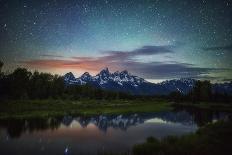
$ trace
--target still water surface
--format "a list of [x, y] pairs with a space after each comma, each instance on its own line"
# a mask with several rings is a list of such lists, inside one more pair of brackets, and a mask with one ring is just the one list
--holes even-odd
[[175, 111], [139, 114], [117, 115], [102, 115], [90, 117], [76, 116], [68, 116], [57, 118], [22, 120], [8, 120], [0, 121], [0, 155], [25, 155], [30, 154], [37, 155], [49, 155], [54, 154], [58, 155], [69, 154], [98, 154], [102, 152], [121, 152], [130, 151], [133, 145], [139, 143], [144, 142], [147, 137], [152, 136], [160, 139], [161, 138], [171, 135], [182, 135], [196, 131], [201, 126], [209, 122], [216, 121], [227, 116], [227, 113], [217, 112], [186, 110], [179, 110]]

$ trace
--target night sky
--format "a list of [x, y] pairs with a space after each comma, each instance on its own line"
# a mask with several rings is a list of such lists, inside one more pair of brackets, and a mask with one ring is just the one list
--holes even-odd
[[108, 67], [110, 71], [123, 70], [127, 70], [132, 74], [137, 75], [154, 82], [176, 78], [188, 78], [205, 79], [217, 82], [230, 81], [232, 77], [232, 0], [226, 0], [137, 0], [24, 0], [0, 0], [0, 59], [5, 63], [3, 71], [10, 72], [17, 67], [25, 67], [32, 71], [37, 70], [62, 75], [71, 70], [77, 77], [86, 71], [94, 75], [100, 71], [103, 67]]

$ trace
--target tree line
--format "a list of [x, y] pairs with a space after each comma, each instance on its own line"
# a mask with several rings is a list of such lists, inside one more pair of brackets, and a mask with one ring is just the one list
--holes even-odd
[[213, 85], [209, 82], [211, 81], [205, 80], [203, 81], [197, 80], [194, 85], [192, 90], [188, 93], [187, 94], [183, 94], [178, 91], [170, 93], [168, 96], [169, 99], [176, 102], [181, 102], [188, 101], [193, 103], [206, 102], [217, 102], [230, 103], [232, 102], [232, 98], [231, 94], [228, 94], [224, 92], [213, 91], [212, 86]]
[[89, 85], [65, 85], [64, 80], [62, 76], [54, 75], [47, 73], [40, 73], [37, 71], [33, 72], [33, 73], [24, 68], [19, 68], [15, 69], [12, 73], [8, 74], [3, 73], [1, 70], [3, 64], [0, 60], [0, 100], [11, 99], [74, 99], [72, 100], [81, 99], [140, 99], [149, 100], [147, 99], [161, 98], [168, 99], [172, 101], [178, 102], [189, 101], [195, 103], [202, 101], [207, 102], [231, 102], [232, 100], [230, 95], [224, 93], [216, 92], [212, 92], [212, 86], [210, 81], [197, 81], [194, 86], [192, 90], [187, 94], [183, 94], [179, 92], [173, 92], [168, 95], [158, 96], [136, 96], [121, 92], [117, 92], [96, 88]]

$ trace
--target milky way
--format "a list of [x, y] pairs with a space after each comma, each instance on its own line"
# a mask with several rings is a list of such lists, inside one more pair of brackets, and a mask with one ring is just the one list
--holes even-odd
[[201, 1], [191, 0], [115, 0], [26, 0], [0, 0], [0, 59], [5, 63], [3, 71], [11, 71], [17, 67], [25, 67], [31, 70], [36, 70], [54, 73], [61, 75], [70, 70], [79, 76], [84, 70], [94, 74], [104, 67], [108, 67], [113, 71], [126, 69], [132, 73], [152, 81], [176, 78], [188, 78], [205, 79], [215, 81], [227, 81], [232, 79], [232, 17], [232, 2], [229, 0], [203, 0]]

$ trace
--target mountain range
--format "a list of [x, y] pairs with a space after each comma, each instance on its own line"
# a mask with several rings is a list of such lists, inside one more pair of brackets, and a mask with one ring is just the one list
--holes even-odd
[[[74, 78], [76, 77], [70, 72], [64, 75], [64, 80], [66, 85], [84, 85], [88, 84], [97, 88], [107, 89], [108, 90], [124, 92], [136, 95], [165, 95], [170, 93], [174, 91], [178, 91], [184, 94], [188, 93], [193, 87], [196, 81], [195, 79], [185, 78], [169, 80], [164, 81], [160, 83], [153, 83], [149, 82], [142, 78], [131, 74], [127, 71], [125, 70], [121, 72], [117, 71], [113, 73], [109, 72], [108, 68], [105, 68], [99, 72], [96, 76], [92, 76], [87, 72], [86, 72], [78, 78]], [[226, 92], [227, 93], [232, 94], [232, 82], [228, 83], [216, 84], [214, 84], [212, 86], [213, 91], [221, 92], [222, 93]]]

